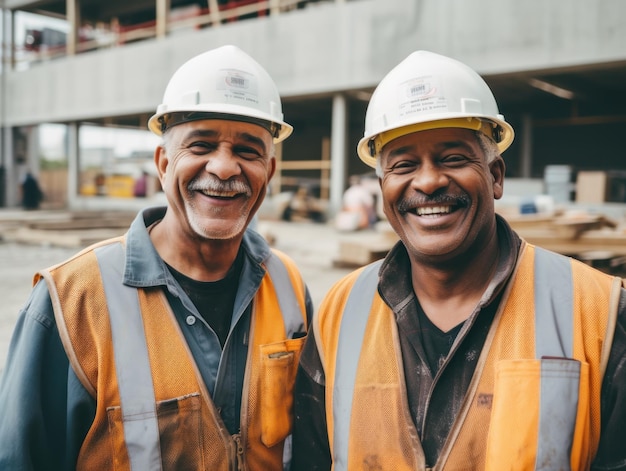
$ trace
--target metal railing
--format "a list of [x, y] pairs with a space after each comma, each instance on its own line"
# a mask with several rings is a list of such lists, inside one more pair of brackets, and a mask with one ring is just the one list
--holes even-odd
[[[218, 5], [217, 0], [208, 0], [208, 8], [197, 8], [177, 15], [175, 10], [170, 11], [166, 20], [165, 34], [187, 30], [221, 26], [221, 24], [283, 13], [305, 7], [309, 4], [327, 2], [342, 2], [346, 0], [230, 0], [227, 4]], [[133, 42], [154, 38], [159, 35], [158, 19], [138, 24], [122, 25], [114, 17], [109, 23], [99, 22], [97, 27], [86, 26], [78, 29], [75, 53], [81, 53], [104, 48], [116, 47]], [[29, 47], [22, 45], [15, 45], [13, 55], [4, 55], [4, 64], [12, 64], [17, 69], [28, 68], [30, 64], [46, 61], [72, 54], [68, 47], [67, 39], [64, 45], [36, 45]]]

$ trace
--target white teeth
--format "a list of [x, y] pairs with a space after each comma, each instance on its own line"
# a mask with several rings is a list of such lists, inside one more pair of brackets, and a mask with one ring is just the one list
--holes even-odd
[[234, 192], [220, 192], [202, 191], [203, 194], [210, 197], [233, 197], [238, 193]]
[[451, 209], [451, 206], [439, 206], [437, 207], [423, 207], [417, 208], [417, 214], [421, 216], [422, 215], [426, 215], [445, 214], [450, 213]]

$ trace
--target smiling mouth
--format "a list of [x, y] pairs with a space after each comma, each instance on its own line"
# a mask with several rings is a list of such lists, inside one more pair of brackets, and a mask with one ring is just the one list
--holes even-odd
[[219, 191], [203, 190], [199, 190], [199, 192], [208, 197], [222, 199], [231, 199], [241, 195], [243, 194], [239, 192], [229, 191]]
[[431, 217], [435, 217], [451, 213], [455, 208], [449, 204], [444, 206], [435, 206], [421, 207], [415, 208], [414, 213], [419, 216]]

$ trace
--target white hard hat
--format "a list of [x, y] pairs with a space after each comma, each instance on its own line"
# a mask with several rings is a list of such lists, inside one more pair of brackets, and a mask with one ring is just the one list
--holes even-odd
[[166, 88], [162, 102], [148, 122], [149, 129], [159, 136], [166, 128], [187, 121], [213, 118], [238, 120], [255, 123], [266, 127], [272, 134], [276, 143], [285, 139], [293, 132], [293, 127], [284, 122], [280, 97], [276, 85], [265, 69], [255, 60], [235, 46], [227, 45], [206, 52], [192, 58], [182, 65], [172, 76]]
[[360, 140], [357, 149], [359, 157], [369, 166], [376, 167], [376, 158], [385, 144], [394, 139], [407, 134], [423, 130], [452, 127], [480, 130], [495, 141], [500, 152], [504, 152], [512, 143], [514, 136], [513, 129], [499, 112], [495, 99], [490, 89], [480, 75], [463, 63], [445, 56], [426, 51], [416, 51], [411, 54], [384, 77], [375, 90], [370, 100], [366, 113], [364, 137]]

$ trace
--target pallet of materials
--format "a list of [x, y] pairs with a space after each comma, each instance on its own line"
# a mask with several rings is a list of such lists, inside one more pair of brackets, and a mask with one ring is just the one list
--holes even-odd
[[529, 243], [563, 254], [576, 258], [588, 264], [613, 274], [622, 274], [626, 260], [626, 226], [623, 222], [617, 221], [600, 214], [589, 214], [582, 212], [560, 213], [552, 215], [540, 215], [536, 214], [522, 215], [503, 215], [515, 231]]
[[377, 223], [374, 229], [368, 230], [359, 230], [348, 233], [343, 233], [339, 235], [338, 252], [338, 256], [333, 262], [334, 268], [356, 268], [384, 258], [391, 248], [396, 244], [399, 239], [386, 220]]

